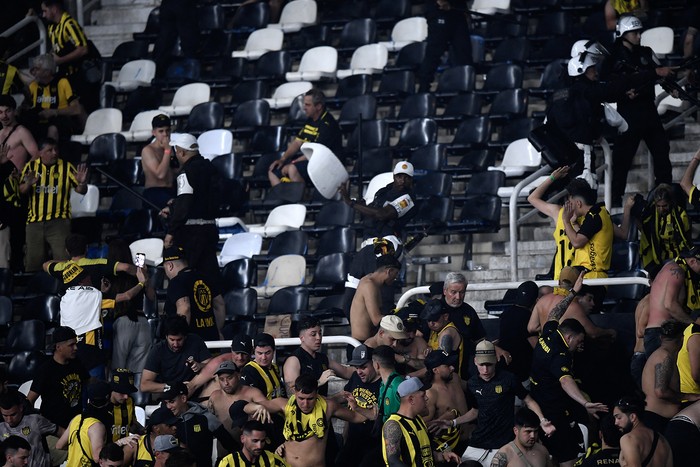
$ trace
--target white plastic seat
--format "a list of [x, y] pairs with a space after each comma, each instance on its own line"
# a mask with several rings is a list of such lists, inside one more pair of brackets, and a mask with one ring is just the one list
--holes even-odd
[[303, 284], [305, 280], [306, 266], [306, 262], [304, 257], [300, 255], [281, 255], [271, 261], [265, 278], [261, 285], [253, 287], [257, 292], [258, 298], [269, 298], [277, 291], [284, 287], [297, 286]]
[[294, 72], [287, 72], [284, 78], [288, 81], [318, 81], [322, 79], [327, 79], [332, 78], [336, 75], [338, 54], [335, 48], [328, 46], [319, 46], [307, 50], [302, 57], [300, 63], [298, 70]]
[[673, 51], [674, 35], [673, 28], [662, 26], [649, 29], [642, 32], [640, 44], [651, 48], [657, 56], [663, 57]]
[[505, 172], [506, 177], [518, 177], [522, 176], [526, 173], [536, 170], [541, 164], [541, 155], [525, 137], [514, 141], [508, 145], [501, 165], [488, 167], [488, 170], [499, 170]]
[[230, 154], [233, 152], [233, 136], [231, 131], [223, 129], [217, 129], [215, 130], [210, 130], [203, 133], [197, 138], [200, 154], [209, 160], [213, 160], [216, 156]]
[[145, 264], [148, 266], [157, 266], [162, 262], [163, 252], [163, 240], [159, 238], [147, 238], [134, 241], [129, 246], [132, 257], [134, 259], [137, 253], [145, 253]]
[[510, 12], [510, 0], [474, 0], [471, 10], [480, 13], [488, 15], [493, 15], [497, 13], [501, 13], [505, 14]]
[[266, 98], [263, 100], [267, 101], [271, 109], [289, 108], [296, 97], [307, 92], [313, 87], [312, 83], [304, 81], [300, 81], [298, 82], [291, 82], [282, 84], [276, 88], [271, 98]]
[[587, 426], [583, 424], [579, 423], [578, 424], [579, 428], [582, 434], [584, 446], [583, 448], [583, 452], [586, 452], [589, 446], [589, 431]]
[[88, 146], [98, 135], [109, 133], [118, 133], [122, 131], [122, 114], [121, 110], [114, 108], [105, 108], [93, 111], [88, 117], [82, 134], [78, 135], [72, 135], [71, 140]]
[[135, 415], [137, 420], [141, 426], [145, 427], [146, 425], [146, 415], [144, 407], [136, 406], [134, 407], [135, 411]]
[[184, 116], [189, 114], [195, 105], [209, 101], [211, 93], [209, 84], [203, 83], [190, 83], [178, 88], [173, 97], [171, 105], [158, 107], [160, 111], [167, 114], [172, 117], [177, 116]]
[[317, 19], [317, 5], [315, 0], [293, 0], [285, 5], [280, 16], [280, 22], [268, 25], [269, 28], [273, 28], [280, 29], [287, 33], [300, 31], [304, 27], [315, 24]]
[[147, 111], [139, 112], [134, 118], [131, 123], [129, 130], [120, 133], [125, 137], [127, 142], [147, 142], [153, 137], [152, 128], [152, 121], [155, 116], [163, 114], [164, 112], [160, 110], [149, 110]]
[[156, 68], [155, 61], [143, 59], [128, 62], [122, 66], [118, 74], [116, 81], [108, 81], [103, 84], [113, 86], [117, 92], [129, 92], [134, 90], [141, 86], [150, 86], [152, 81], [155, 76]]
[[337, 71], [337, 78], [342, 79], [352, 75], [361, 74], [372, 74], [381, 73], [387, 64], [388, 58], [388, 48], [381, 44], [367, 44], [356, 49], [351, 58], [350, 69]]
[[247, 231], [253, 233], [257, 233], [261, 235], [265, 238], [275, 237], [283, 232], [290, 230], [298, 230], [304, 223], [306, 216], [306, 206], [299, 204], [289, 204], [275, 207], [269, 214], [265, 224], [255, 224], [247, 226]]
[[391, 41], [383, 41], [378, 43], [384, 45], [389, 51], [394, 52], [400, 50], [407, 45], [414, 42], [420, 42], [426, 40], [428, 31], [427, 28], [427, 20], [423, 17], [412, 17], [401, 20], [394, 25], [391, 35]]
[[[534, 190], [546, 180], [550, 176], [543, 176], [539, 177], [524, 187], [519, 194], [519, 198], [525, 198], [531, 194]], [[506, 186], [504, 187], [500, 187], [497, 192], [498, 196], [505, 199], [505, 200], [509, 199], [513, 191], [514, 186]]]
[[366, 188], [364, 193], [363, 198], [367, 204], [371, 203], [374, 199], [374, 197], [379, 189], [383, 188], [389, 184], [393, 182], [393, 172], [386, 172], [378, 174], [372, 178]]
[[245, 58], [249, 60], [256, 60], [269, 51], [278, 51], [282, 49], [284, 34], [283, 30], [267, 27], [269, 28], [259, 29], [254, 31], [249, 35], [243, 50], [232, 52], [232, 57], [237, 58]]
[[83, 195], [71, 190], [70, 200], [71, 206], [71, 214], [72, 218], [91, 217], [96, 217], [96, 212], [99, 207], [100, 194], [97, 186], [88, 183], [86, 195]]
[[262, 235], [255, 233], [243, 232], [230, 236], [225, 242], [218, 258], [219, 266], [223, 267], [230, 262], [243, 258], [251, 258], [255, 255], [260, 254], [262, 246]]
[[307, 170], [310, 178], [313, 184], [320, 194], [327, 199], [331, 199], [335, 197], [338, 191], [339, 186], [347, 181], [349, 177], [348, 173], [343, 164], [329, 148], [319, 143], [311, 143], [307, 142], [302, 144], [301, 149], [302, 153], [309, 159]]

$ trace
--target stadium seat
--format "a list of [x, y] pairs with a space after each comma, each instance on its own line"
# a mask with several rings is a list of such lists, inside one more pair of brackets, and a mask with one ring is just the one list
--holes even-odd
[[460, 94], [454, 96], [449, 99], [446, 104], [443, 113], [434, 117], [440, 127], [455, 127], [466, 117], [480, 116], [483, 104], [483, 99], [481, 95], [471, 92], [470, 93]]
[[230, 91], [230, 101], [227, 105], [227, 109], [235, 110], [242, 103], [251, 100], [264, 98], [268, 92], [268, 87], [267, 83], [261, 80], [253, 80], [251, 81], [244, 81], [233, 86]]
[[8, 377], [8, 382], [18, 384], [33, 380], [36, 375], [37, 371], [46, 358], [46, 356], [42, 350], [35, 350], [21, 351], [14, 355], [10, 361], [7, 369]]
[[270, 98], [265, 98], [271, 109], [276, 109], [289, 108], [294, 100], [298, 95], [303, 94], [312, 89], [313, 87], [312, 83], [305, 81], [300, 81], [296, 82], [292, 82], [284, 83], [277, 87]]
[[471, 92], [474, 90], [475, 76], [475, 71], [473, 66], [469, 65], [457, 66], [448, 68], [441, 73], [439, 77], [435, 95], [440, 98], [451, 97], [460, 94]]
[[376, 24], [374, 20], [370, 18], [359, 18], [345, 22], [340, 35], [337, 49], [339, 53], [344, 54], [351, 52], [363, 46], [376, 42]]
[[472, 10], [485, 15], [494, 15], [498, 13], [505, 14], [510, 12], [510, 0], [475, 0], [471, 8]]
[[151, 236], [154, 229], [154, 223], [150, 211], [145, 209], [137, 209], [128, 213], [125, 218], [119, 229], [118, 236], [130, 242]]
[[175, 93], [171, 105], [158, 107], [160, 111], [172, 117], [183, 116], [188, 115], [197, 104], [209, 102], [211, 93], [210, 86], [205, 83], [191, 83], [181, 86]]
[[443, 232], [449, 222], [453, 217], [454, 206], [451, 197], [447, 196], [430, 196], [416, 202], [417, 213], [410, 221], [406, 228], [410, 232], [419, 232], [423, 231], [434, 232], [434, 231]]
[[402, 100], [405, 96], [415, 93], [415, 74], [410, 70], [403, 70], [401, 71], [394, 71], [382, 73], [378, 89], [374, 94], [380, 104], [386, 105], [393, 104]]
[[436, 142], [437, 138], [437, 126], [434, 120], [427, 118], [416, 118], [407, 121], [402, 127], [397, 144], [391, 148], [396, 152], [401, 153], [404, 151], [410, 151], [422, 146]]
[[40, 320], [44, 324], [45, 328], [49, 329], [57, 327], [60, 323], [60, 304], [61, 298], [56, 295], [49, 294], [45, 295], [41, 295], [33, 298], [26, 303], [22, 316], [23, 320], [34, 319]]
[[114, 50], [110, 57], [103, 57], [103, 61], [109, 62], [113, 66], [120, 66], [130, 61], [144, 59], [149, 56], [148, 49], [148, 42], [139, 40], [135, 41], [128, 41], [120, 43]]
[[228, 180], [239, 180], [242, 178], [243, 166], [242, 156], [238, 154], [229, 153], [227, 154], [223, 154], [213, 158], [211, 162], [223, 177]]
[[201, 134], [206, 131], [217, 129], [223, 127], [224, 117], [224, 108], [222, 104], [213, 101], [211, 102], [204, 102], [194, 106], [187, 117], [185, 131], [196, 136]]
[[428, 33], [427, 22], [424, 17], [413, 17], [401, 20], [394, 25], [391, 34], [391, 40], [379, 42], [379, 44], [383, 45], [391, 52], [395, 52], [400, 50], [411, 43], [425, 41]]
[[513, 63], [523, 65], [527, 60], [530, 54], [530, 40], [526, 37], [514, 37], [504, 39], [495, 50], [493, 56], [492, 61], [488, 64]]
[[202, 133], [197, 139], [200, 154], [208, 160], [212, 160], [216, 157], [222, 155], [231, 154], [233, 151], [233, 136], [231, 131], [223, 129], [214, 129]]
[[251, 286], [257, 284], [257, 267], [254, 260], [247, 258], [241, 258], [227, 263], [222, 270], [224, 293], [235, 288], [246, 288]]
[[379, 24], [393, 24], [402, 19], [408, 17], [411, 11], [411, 0], [379, 0], [372, 14], [372, 18]]
[[673, 52], [674, 40], [674, 31], [669, 27], [661, 26], [645, 30], [642, 32], [640, 44], [651, 48], [657, 56], [662, 57]]
[[145, 253], [145, 263], [147, 266], [154, 267], [159, 265], [162, 263], [163, 251], [163, 240], [159, 238], [145, 238], [132, 242], [129, 246], [132, 258], [136, 258], [136, 253]]
[[330, 37], [331, 35], [329, 26], [324, 24], [318, 24], [305, 27], [295, 34], [289, 35], [285, 38], [287, 41], [287, 45], [285, 48], [292, 56], [299, 57], [308, 49], [324, 45], [330, 45], [331, 42]]
[[286, 50], [268, 52], [264, 54], [255, 62], [255, 66], [252, 73], [243, 75], [243, 80], [260, 80], [272, 82], [281, 82], [285, 80], [285, 74], [291, 70], [292, 60], [291, 55]]
[[351, 134], [347, 141], [346, 148], [346, 155], [352, 155], [357, 153], [361, 143], [363, 149], [368, 149], [382, 147], [387, 147], [389, 143], [389, 125], [384, 119], [379, 120], [367, 120], [362, 122], [362, 128], [356, 127]]
[[522, 87], [523, 77], [523, 71], [521, 66], [514, 64], [500, 64], [490, 69], [487, 73], [483, 87], [475, 92], [493, 96], [504, 90], [518, 88]]
[[282, 205], [300, 203], [304, 195], [305, 185], [303, 182], [286, 182], [274, 186], [268, 189], [265, 195], [264, 199], [251, 200], [248, 204], [251, 210], [261, 210], [265, 211]]
[[413, 94], [406, 97], [401, 104], [398, 114], [393, 118], [386, 118], [390, 125], [399, 125], [403, 124], [409, 120], [416, 118], [434, 118], [436, 111], [436, 98], [432, 93], [424, 92], [423, 93]]
[[319, 46], [306, 51], [302, 57], [297, 71], [285, 73], [285, 79], [288, 81], [311, 81], [313, 82], [332, 78], [336, 75], [337, 68], [338, 54], [335, 48], [328, 46]]
[[89, 145], [100, 135], [107, 133], [118, 133], [122, 131], [122, 115], [121, 110], [114, 108], [106, 108], [104, 109], [98, 109], [94, 111], [88, 116], [83, 132], [78, 135], [72, 135], [71, 140], [85, 145]]
[[408, 160], [413, 164], [415, 173], [423, 173], [431, 171], [440, 171], [446, 164], [446, 149], [444, 144], [433, 143], [417, 148], [411, 152]]
[[74, 219], [84, 217], [95, 217], [99, 205], [100, 195], [99, 190], [96, 185], [88, 184], [86, 194], [80, 194], [71, 189], [70, 201], [71, 209], [71, 218]]
[[340, 107], [348, 100], [352, 98], [367, 94], [372, 90], [372, 75], [353, 75], [338, 81], [335, 96], [326, 98], [326, 105], [330, 107]]
[[108, 165], [118, 160], [122, 160], [126, 158], [126, 139], [121, 133], [107, 133], [96, 136], [91, 142], [88, 151], [88, 156], [87, 160], [90, 165], [94, 167]]
[[399, 51], [393, 64], [389, 64], [384, 68], [385, 72], [393, 71], [408, 70], [415, 72], [419, 69], [425, 58], [427, 42], [423, 41], [424, 42], [413, 42], [408, 44]]
[[476, 116], [464, 119], [457, 129], [452, 141], [448, 146], [448, 153], [462, 155], [468, 150], [485, 146], [488, 142], [490, 137], [490, 123], [487, 116]]
[[536, 119], [527, 117], [521, 117], [519, 118], [515, 118], [509, 121], [503, 126], [497, 139], [488, 143], [492, 147], [504, 147], [518, 139], [527, 138], [532, 130], [539, 125], [538, 121]]
[[[8, 297], [11, 295], [12, 291], [14, 276], [11, 269], [7, 268], [0, 268], [0, 316], [2, 313], [2, 297]], [[2, 318], [0, 318], [0, 323], [2, 323]]]
[[273, 209], [268, 216], [264, 224], [247, 225], [249, 232], [257, 233], [261, 234], [264, 238], [269, 238], [274, 237], [285, 231], [299, 229], [304, 223], [306, 215], [306, 207], [301, 204], [286, 204]]
[[152, 130], [152, 121], [154, 117], [164, 113], [159, 110], [146, 110], [148, 111], [139, 112], [134, 118], [131, 123], [129, 130], [120, 133], [122, 134], [127, 142], [144, 142], [148, 141], [153, 137]]
[[228, 25], [231, 32], [241, 35], [247, 35], [258, 29], [264, 28], [268, 25], [270, 16], [270, 8], [268, 2], [255, 2], [240, 5], [236, 10]]
[[286, 287], [298, 286], [304, 283], [305, 279], [306, 262], [304, 257], [300, 255], [282, 255], [271, 261], [265, 278], [260, 286], [253, 286], [259, 297], [272, 297], [277, 291]]
[[362, 174], [363, 178], [372, 177], [380, 173], [390, 171], [393, 169], [391, 148], [387, 147], [378, 147], [376, 148], [367, 148], [363, 149], [361, 159], [357, 158], [350, 176], [353, 179], [357, 179], [360, 174], [360, 159], [362, 162]]
[[321, 257], [333, 253], [354, 253], [356, 250], [356, 235], [355, 230], [350, 227], [344, 226], [336, 226], [324, 232], [320, 237], [317, 244], [315, 252], [315, 257]]
[[226, 323], [233, 322], [246, 318], [252, 319], [257, 311], [257, 292], [251, 288], [234, 288], [226, 292], [223, 297], [224, 298], [226, 314]]
[[528, 92], [530, 95], [546, 99], [556, 90], [564, 88], [566, 85], [566, 68], [568, 60], [566, 59], [558, 59], [547, 64], [543, 72], [539, 85], [535, 88], [528, 88]]
[[[146, 44], [155, 42], [160, 28], [160, 8], [156, 7], [151, 10], [148, 15], [146, 25], [143, 31], [138, 33], [133, 33], [133, 38], [137, 41], [145, 42]], [[145, 49], [148, 50], [148, 44]], [[143, 58], [141, 56], [137, 58]]]
[[388, 58], [388, 51], [386, 47], [380, 44], [368, 44], [358, 48], [353, 52], [349, 69], [337, 70], [337, 76], [339, 80], [355, 74], [374, 74], [381, 73], [387, 64]]
[[446, 197], [450, 196], [452, 188], [452, 176], [443, 172], [435, 171], [420, 175], [416, 175], [414, 192], [416, 196], [416, 199], [426, 199], [432, 196]]
[[223, 267], [232, 261], [244, 258], [253, 258], [253, 256], [260, 254], [262, 247], [262, 235], [246, 232], [241, 232], [230, 237], [226, 240], [218, 257], [219, 266]]
[[304, 226], [301, 230], [312, 233], [326, 232], [336, 227], [347, 226], [353, 224], [354, 214], [354, 210], [344, 202], [339, 200], [330, 200], [323, 204], [318, 213], [316, 214], [313, 226]]
[[342, 106], [338, 120], [338, 123], [343, 130], [346, 131], [353, 129], [357, 124], [359, 116], [364, 120], [374, 120], [376, 117], [377, 102], [375, 97], [371, 95], [366, 94], [348, 99]]
[[501, 121], [507, 120], [516, 117], [521, 117], [526, 116], [528, 108], [528, 95], [526, 89], [508, 89], [497, 94], [494, 98], [489, 111], [489, 119]]
[[253, 256], [254, 261], [258, 264], [267, 264], [276, 258], [283, 255], [300, 255], [305, 256], [308, 251], [308, 234], [301, 230], [293, 230], [284, 232], [271, 240], [268, 248], [265, 253], [259, 253]]
[[388, 184], [393, 183], [393, 176], [392, 172], [387, 172], [376, 175], [372, 178], [369, 183], [366, 187], [363, 194], [363, 198], [366, 204], [371, 203], [374, 199], [374, 197], [379, 190], [387, 186]]
[[154, 61], [142, 59], [128, 62], [122, 66], [118, 74], [116, 81], [107, 81], [103, 85], [110, 85], [118, 92], [127, 92], [132, 91], [141, 86], [150, 86], [152, 80], [155, 76], [156, 67]]
[[257, 60], [264, 54], [271, 51], [278, 51], [282, 49], [284, 38], [284, 33], [282, 30], [268, 27], [254, 31], [249, 35], [243, 50], [232, 52], [232, 57], [237, 58], [244, 58], [250, 60]]
[[533, 40], [543, 40], [553, 38], [559, 38], [569, 35], [574, 21], [569, 12], [563, 11], [552, 11], [538, 17], [535, 32], [529, 37]]
[[527, 173], [535, 170], [541, 166], [541, 155], [532, 145], [527, 139], [519, 139], [509, 144], [506, 149], [501, 166], [489, 167], [488, 170], [499, 170], [505, 173], [505, 177], [521, 177]]
[[309, 290], [305, 287], [295, 286], [287, 287], [277, 289], [272, 296], [267, 310], [265, 315], [277, 315], [294, 314], [308, 309], [309, 297]]
[[[276, 153], [281, 154], [287, 143], [287, 132], [285, 126], [269, 126], [259, 128], [253, 135], [249, 144], [244, 151], [240, 153], [244, 160], [255, 160], [263, 154], [272, 153]], [[267, 167], [264, 167], [263, 174], [266, 180]]]
[[343, 290], [345, 281], [350, 267], [351, 259], [351, 255], [347, 253], [332, 253], [319, 258], [314, 270], [312, 281], [306, 286], [310, 293], [316, 296], [326, 296], [341, 293]]
[[268, 27], [282, 30], [286, 33], [298, 32], [305, 27], [315, 24], [317, 20], [317, 3], [313, 0], [292, 0], [283, 7], [280, 17], [279, 23], [269, 24]]
[[25, 320], [13, 323], [9, 329], [5, 345], [5, 354], [9, 354], [12, 356], [17, 353], [23, 351], [44, 351], [46, 346], [45, 337], [45, 327], [42, 321], [35, 319]]

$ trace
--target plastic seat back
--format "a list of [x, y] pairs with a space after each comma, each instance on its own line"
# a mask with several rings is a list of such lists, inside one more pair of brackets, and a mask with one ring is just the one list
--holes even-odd
[[285, 205], [276, 207], [271, 211], [266, 220], [265, 226], [287, 226], [298, 229], [303, 225], [306, 215], [306, 206], [299, 204], [287, 204]]
[[7, 336], [6, 345], [7, 350], [12, 352], [29, 351], [43, 351], [45, 348], [45, 327], [43, 322], [37, 319], [33, 319], [16, 322], [11, 326]]
[[224, 111], [223, 105], [218, 102], [203, 102], [194, 106], [188, 115], [186, 128], [189, 133], [199, 133], [223, 127]]
[[244, 288], [253, 286], [257, 284], [257, 266], [255, 261], [249, 258], [240, 258], [227, 263], [223, 268], [222, 272], [224, 288], [224, 292], [236, 288]]
[[82, 134], [87, 135], [101, 135], [107, 133], [119, 133], [122, 129], [122, 114], [120, 110], [115, 108], [106, 108], [104, 109], [98, 109], [92, 112], [88, 117]]
[[243, 317], [252, 318], [257, 311], [257, 292], [251, 288], [236, 288], [228, 291], [224, 294], [224, 298], [227, 322], [234, 321], [238, 318]]
[[308, 309], [309, 299], [309, 290], [305, 287], [301, 287], [296, 286], [292, 287], [286, 287], [276, 291], [272, 297], [266, 314], [270, 315], [291, 314]]
[[211, 160], [217, 156], [227, 154], [231, 154], [233, 149], [233, 135], [229, 130], [221, 129], [215, 129], [204, 132], [197, 138], [200, 154], [207, 159]]
[[159, 238], [144, 238], [132, 242], [129, 246], [132, 258], [136, 258], [136, 253], [144, 253], [147, 266], [157, 266], [162, 262], [163, 252], [163, 240]]
[[328, 46], [320, 46], [311, 49], [303, 54], [299, 67], [298, 72], [317, 72], [334, 73], [337, 68], [337, 63], [338, 55], [335, 48]]
[[377, 192], [382, 188], [393, 182], [393, 172], [387, 172], [379, 174], [372, 178], [367, 186], [363, 195], [364, 200], [368, 204], [372, 202]]
[[72, 218], [89, 217], [94, 217], [99, 206], [100, 193], [96, 185], [87, 184], [87, 193], [83, 195], [71, 190], [70, 201]]
[[173, 107], [186, 106], [192, 106], [209, 101], [211, 92], [209, 84], [204, 83], [191, 83], [182, 86], [176, 90], [171, 104]]
[[337, 226], [323, 234], [319, 239], [316, 249], [316, 256], [321, 257], [333, 253], [353, 253], [356, 249], [356, 237], [355, 230], [349, 227], [341, 226]]
[[660, 26], [646, 30], [642, 32], [640, 44], [651, 48], [656, 55], [663, 56], [673, 52], [674, 38], [674, 32], [672, 28], [664, 26]]
[[258, 234], [246, 232], [242, 232], [229, 237], [225, 242], [221, 252], [221, 257], [231, 257], [232, 259], [251, 258], [255, 255], [260, 254], [262, 246], [262, 237]]
[[270, 263], [266, 276], [262, 285], [268, 288], [273, 287], [283, 287], [300, 285], [304, 283], [305, 279], [306, 262], [304, 257], [300, 255], [283, 255], [276, 258]]

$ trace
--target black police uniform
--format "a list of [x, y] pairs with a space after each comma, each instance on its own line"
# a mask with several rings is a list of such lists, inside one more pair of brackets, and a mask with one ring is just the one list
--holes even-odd
[[172, 204], [168, 234], [173, 235], [175, 245], [182, 248], [190, 266], [205, 276], [216, 288], [220, 289], [221, 280], [217, 257], [218, 230], [215, 220], [217, 216], [220, 202], [222, 180], [218, 171], [211, 163], [200, 155], [196, 155], [185, 162], [180, 173], [177, 178], [177, 195]]
[[429, 92], [433, 76], [442, 56], [443, 52], [451, 45], [451, 64], [455, 66], [472, 64], [470, 31], [466, 16], [467, 0], [448, 0], [450, 10], [440, 10], [435, 0], [426, 0], [425, 7], [425, 14], [428, 26], [427, 44], [425, 58], [418, 72], [419, 92]]
[[[656, 185], [663, 183], [672, 183], [672, 170], [669, 157], [670, 145], [655, 105], [654, 78], [645, 84], [636, 87], [637, 96], [631, 99], [626, 95], [618, 101], [617, 110], [628, 123], [629, 129], [616, 139], [613, 154], [613, 197], [617, 200], [624, 194], [629, 170], [641, 140], [644, 140], [652, 155]], [[653, 71], [660, 65], [652, 50], [648, 47], [634, 46], [631, 51], [623, 45], [622, 39], [617, 39], [611, 55], [605, 62], [604, 71], [609, 73], [627, 75], [642, 70]]]
[[160, 5], [159, 32], [154, 46], [153, 59], [157, 66], [157, 72], [160, 77], [166, 70], [172, 49], [179, 36], [183, 58], [196, 58], [199, 45], [199, 29], [193, 19], [197, 17], [197, 0], [163, 0]]
[[569, 461], [577, 457], [582, 435], [573, 416], [573, 401], [563, 389], [560, 383], [561, 377], [572, 377], [573, 355], [568, 351], [568, 346], [558, 329], [558, 321], [548, 321], [544, 326], [533, 355], [533, 361], [531, 373], [531, 395], [539, 405], [545, 417], [551, 421], [558, 430], [550, 437], [545, 437], [543, 441], [549, 452], [561, 462]]

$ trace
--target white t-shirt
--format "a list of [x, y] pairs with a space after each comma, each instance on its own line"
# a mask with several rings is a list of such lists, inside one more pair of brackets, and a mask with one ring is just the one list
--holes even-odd
[[73, 329], [77, 335], [81, 335], [93, 330], [100, 328], [102, 324], [100, 319], [101, 313], [102, 292], [97, 289], [89, 286], [75, 286], [68, 288], [65, 294], [61, 299], [60, 306], [61, 326], [67, 326]]

